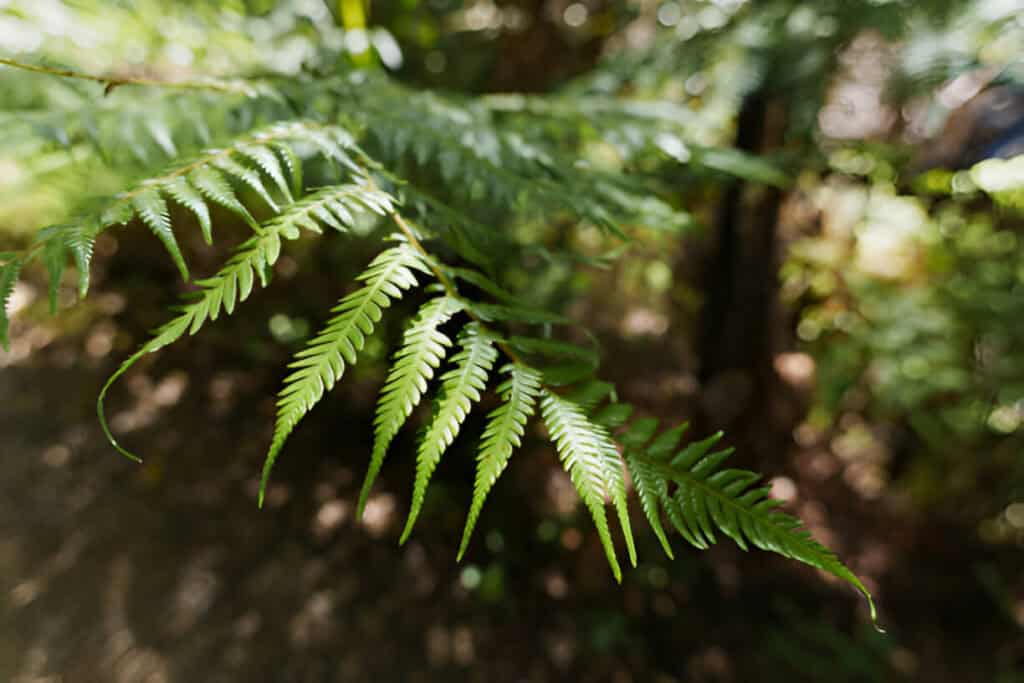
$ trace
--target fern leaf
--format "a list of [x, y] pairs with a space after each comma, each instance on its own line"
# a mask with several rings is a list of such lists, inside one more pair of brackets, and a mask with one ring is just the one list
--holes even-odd
[[293, 194], [285, 177], [279, 160], [272, 150], [266, 147], [257, 145], [242, 145], [238, 147], [239, 153], [253, 162], [271, 179], [290, 204], [294, 199]]
[[335, 315], [288, 367], [296, 368], [285, 380], [279, 396], [274, 433], [266, 458], [261, 481], [259, 502], [262, 506], [269, 475], [279, 452], [299, 421], [343, 375], [346, 363], [354, 364], [365, 343], [366, 335], [371, 334], [386, 308], [406, 290], [418, 284], [413, 270], [428, 271], [420, 254], [407, 244], [400, 244], [381, 253], [357, 279], [365, 283], [362, 288], [344, 298], [331, 312]]
[[271, 146], [280, 154], [291, 177], [292, 185], [292, 194], [296, 196], [302, 193], [303, 181], [302, 166], [299, 157], [289, 145], [278, 142]]
[[539, 309], [522, 306], [505, 305], [474, 302], [470, 305], [472, 310], [481, 320], [488, 321], [516, 322], [530, 324], [567, 324], [571, 322], [569, 318], [562, 315]]
[[68, 226], [65, 231], [65, 244], [71, 252], [78, 274], [78, 296], [83, 299], [87, 294], [90, 282], [90, 269], [94, 242], [100, 228], [96, 223], [89, 224]]
[[490, 413], [480, 446], [473, 496], [457, 557], [461, 561], [487, 496], [506, 467], [511, 455], [521, 444], [527, 422], [534, 412], [536, 402], [541, 386], [540, 372], [521, 364], [510, 364], [501, 369], [511, 377], [498, 388], [498, 393], [502, 396], [503, 404]]
[[[851, 584], [867, 599], [873, 621], [878, 617], [872, 596], [860, 580], [827, 548], [814, 540], [799, 520], [776, 509], [779, 503], [769, 497], [769, 488], [754, 486], [761, 477], [755, 473], [738, 469], [720, 469], [732, 450], [707, 453], [721, 437], [720, 433], [703, 441], [690, 444], [673, 458], [669, 449], [626, 456], [638, 466], [646, 487], [656, 495], [673, 523], [688, 542], [701, 549], [715, 542], [715, 528], [746, 550], [749, 545], [799, 561], [831, 574]], [[675, 494], [668, 494], [669, 482], [676, 484]]]
[[604, 507], [606, 495], [610, 497], [617, 510], [630, 551], [631, 561], [635, 564], [635, 551], [625, 503], [625, 489], [621, 466], [615, 446], [606, 430], [590, 421], [582, 407], [545, 389], [542, 393], [541, 404], [542, 416], [567, 471], [584, 504], [589, 509], [616, 581], [621, 581], [621, 570], [618, 563]]
[[200, 193], [210, 200], [241, 216], [254, 230], [258, 230], [258, 225], [246, 207], [239, 201], [230, 185], [221, 173], [215, 169], [205, 165], [192, 170], [188, 175], [189, 182], [198, 189]]
[[528, 354], [533, 354], [542, 356], [571, 359], [596, 369], [599, 363], [599, 356], [595, 350], [582, 347], [576, 344], [550, 339], [516, 336], [511, 336], [509, 340], [510, 345], [514, 348]]
[[97, 410], [101, 425], [110, 443], [121, 453], [138, 461], [138, 458], [120, 446], [108, 428], [104, 412], [105, 397], [112, 384], [146, 354], [154, 352], [178, 339], [185, 334], [195, 335], [207, 320], [216, 320], [222, 310], [229, 315], [234, 311], [236, 304], [245, 301], [252, 291], [257, 273], [262, 278], [265, 271], [276, 263], [280, 253], [282, 239], [296, 239], [300, 233], [299, 227], [317, 227], [309, 224], [317, 209], [330, 204], [339, 203], [350, 206], [355, 213], [363, 209], [357, 199], [369, 190], [357, 185], [343, 185], [323, 189], [290, 206], [288, 211], [269, 222], [259, 233], [240, 245], [230, 259], [213, 277], [197, 281], [201, 289], [192, 300], [180, 308], [177, 316], [156, 330], [153, 337], [122, 364], [103, 386], [97, 401]]
[[649, 467], [647, 463], [633, 456], [628, 449], [623, 455], [626, 462], [643, 511], [654, 533], [666, 554], [671, 559], [675, 559], [672, 550], [660, 518], [660, 502], [668, 496], [668, 483]]
[[140, 461], [138, 457], [120, 446], [110, 430], [105, 417], [105, 398], [112, 385], [142, 357], [176, 341], [186, 333], [195, 334], [207, 319], [216, 319], [222, 306], [230, 313], [233, 309], [236, 300], [244, 300], [251, 290], [252, 273], [273, 264], [279, 252], [280, 232], [268, 231], [243, 243], [220, 271], [213, 277], [197, 282], [202, 288], [197, 299], [184, 306], [178, 315], [155, 331], [153, 337], [131, 356], [123, 362], [104, 384], [97, 398], [97, 412], [101, 426], [107, 439], [116, 450], [133, 460]]
[[212, 227], [209, 209], [202, 195], [193, 188], [183, 176], [177, 176], [163, 184], [163, 188], [179, 203], [195, 214], [205, 241], [208, 245], [212, 243]]
[[373, 484], [383, 464], [389, 445], [426, 391], [428, 383], [453, 342], [438, 329], [463, 307], [461, 303], [449, 297], [437, 297], [423, 305], [404, 333], [401, 347], [396, 353], [378, 401], [374, 425], [374, 443], [369, 466], [361, 489], [356, 515], [361, 516]]
[[[303, 144], [319, 151], [334, 162], [339, 162], [354, 174], [363, 174], [346, 152], [355, 146], [351, 136], [341, 128], [300, 121], [276, 124], [249, 134], [224, 149], [211, 149], [160, 176], [145, 180], [134, 188], [121, 194], [96, 218], [81, 223], [89, 227], [73, 230], [61, 225], [48, 228], [53, 234], [44, 240], [43, 249], [51, 274], [61, 274], [64, 264], [57, 256], [58, 249], [71, 250], [79, 270], [79, 293], [83, 297], [88, 288], [88, 267], [96, 234], [109, 226], [126, 224], [136, 216], [161, 240], [185, 280], [189, 279], [188, 270], [174, 234], [166, 199], [170, 197], [195, 214], [205, 241], [212, 244], [212, 225], [209, 201], [240, 215], [257, 233], [260, 229], [254, 217], [236, 195], [228, 178], [236, 179], [259, 195], [275, 213], [279, 211], [278, 203], [267, 189], [263, 175], [272, 180], [290, 204], [301, 191], [301, 162], [293, 147]], [[311, 230], [323, 223], [338, 227], [332, 216], [338, 216], [342, 225], [350, 225], [351, 212], [344, 203], [317, 208], [317, 220], [307, 223]], [[394, 207], [391, 198], [365, 188], [354, 200], [356, 207], [382, 213]], [[294, 182], [294, 188], [288, 186], [278, 154], [282, 155]], [[166, 149], [174, 142], [168, 139], [156, 143]], [[160, 130], [161, 122], [150, 126], [150, 134]], [[145, 155], [145, 148], [140, 148], [137, 153]]]
[[10, 350], [10, 344], [8, 335], [9, 325], [9, 319], [7, 313], [7, 307], [23, 263], [19, 259], [15, 258], [0, 265], [0, 344], [6, 352]]
[[216, 159], [213, 164], [224, 173], [241, 181], [259, 195], [275, 213], [279, 211], [279, 207], [265, 187], [259, 175], [256, 171], [241, 164], [229, 156], [223, 156]]
[[189, 281], [189, 272], [172, 230], [167, 205], [156, 186], [151, 186], [132, 196], [132, 205], [142, 221], [164, 245], [178, 269], [183, 280]]
[[455, 367], [442, 377], [442, 395], [432, 421], [421, 441], [417, 456], [417, 464], [411, 509], [399, 543], [404, 543], [411, 532], [422, 506], [430, 479], [443, 454], [455, 439], [473, 404], [480, 400], [481, 392], [485, 390], [488, 376], [497, 356], [497, 351], [494, 346], [495, 337], [474, 322], [464, 328], [458, 339], [461, 350], [451, 359]]

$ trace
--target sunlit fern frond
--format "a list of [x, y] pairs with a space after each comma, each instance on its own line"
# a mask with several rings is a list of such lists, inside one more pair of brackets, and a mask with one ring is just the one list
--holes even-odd
[[285, 380], [279, 396], [274, 435], [266, 458], [261, 481], [260, 502], [262, 502], [270, 472], [280, 450], [299, 421], [343, 375], [347, 364], [355, 363], [368, 335], [372, 334], [385, 309], [406, 290], [418, 285], [414, 271], [428, 272], [422, 256], [407, 244], [401, 243], [381, 253], [357, 279], [365, 283], [362, 288], [345, 297], [332, 311], [333, 316], [324, 327], [295, 358], [289, 366], [294, 370]]
[[378, 401], [374, 426], [374, 442], [369, 467], [362, 486], [356, 514], [361, 516], [371, 489], [383, 463], [391, 442], [428, 389], [427, 383], [443, 360], [452, 342], [439, 328], [463, 307], [460, 302], [448, 296], [440, 296], [425, 303], [410, 323], [403, 336], [402, 345], [396, 353]]
[[471, 323], [463, 329], [457, 341], [461, 349], [452, 359], [453, 368], [441, 378], [441, 394], [432, 420], [421, 441], [417, 455], [417, 466], [410, 512], [400, 541], [405, 542], [411, 532], [422, 506], [430, 479], [444, 452], [456, 437], [473, 404], [479, 401], [486, 386], [488, 376], [498, 354], [494, 346], [495, 337], [476, 323]]
[[458, 560], [464, 555], [474, 528], [487, 496], [498, 478], [505, 469], [515, 449], [521, 446], [526, 424], [535, 411], [536, 401], [541, 389], [541, 373], [527, 366], [513, 363], [506, 366], [501, 370], [511, 376], [496, 389], [504, 403], [489, 414], [488, 423], [481, 440], [477, 460], [477, 468], [473, 496], [458, 553]]

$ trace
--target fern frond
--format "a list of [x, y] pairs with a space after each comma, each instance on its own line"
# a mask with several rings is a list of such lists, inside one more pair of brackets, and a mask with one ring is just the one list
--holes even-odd
[[617, 449], [608, 432], [601, 426], [593, 423], [587, 416], [585, 408], [544, 388], [541, 400], [542, 416], [567, 471], [584, 504], [590, 512], [615, 578], [621, 582], [621, 570], [618, 563], [604, 507], [606, 495], [610, 498], [616, 508], [627, 544], [632, 565], [636, 564], [635, 552], [626, 504], [625, 484]]
[[280, 160], [269, 147], [255, 145], [241, 145], [237, 147], [239, 154], [252, 162], [272, 180], [289, 203], [294, 199], [288, 183], [285, 178]]
[[[237, 304], [246, 301], [252, 290], [257, 276], [265, 286], [268, 270], [278, 261], [282, 240], [293, 240], [299, 237], [301, 228], [319, 232], [315, 218], [328, 208], [347, 207], [343, 227], [351, 227], [355, 215], [382, 202], [390, 205], [391, 198], [378, 190], [359, 185], [347, 184], [322, 189], [308, 196], [265, 225], [260, 232], [237, 247], [234, 253], [215, 276], [195, 282], [202, 288], [181, 308], [177, 316], [156, 330], [152, 338], [122, 364], [104, 385], [98, 397], [97, 409], [101, 425], [110, 443], [121, 453], [133, 459], [139, 458], [121, 447], [111, 433], [105, 419], [104, 406], [105, 397], [110, 387], [142, 357], [176, 341], [185, 334], [195, 335], [206, 321], [216, 321], [222, 310], [230, 316]], [[342, 225], [335, 216], [331, 215], [332, 224]]]
[[417, 456], [416, 476], [409, 515], [399, 543], [404, 543], [411, 532], [422, 506], [430, 479], [444, 452], [455, 439], [473, 404], [480, 400], [481, 392], [485, 390], [489, 373], [497, 357], [497, 351], [494, 346], [495, 337], [476, 323], [469, 323], [460, 334], [458, 340], [461, 350], [451, 359], [455, 367], [442, 377], [441, 396], [432, 421], [421, 441]]
[[525, 365], [513, 363], [505, 366], [501, 371], [509, 374], [510, 378], [500, 385], [497, 390], [504, 402], [488, 415], [488, 423], [481, 440], [473, 496], [457, 557], [461, 561], [487, 496], [506, 466], [514, 450], [520, 446], [527, 422], [534, 412], [536, 401], [541, 389], [541, 377], [539, 372]]
[[262, 504], [270, 472], [280, 450], [299, 421], [343, 375], [346, 364], [354, 364], [365, 343], [366, 336], [372, 334], [385, 309], [406, 290], [418, 284], [413, 270], [430, 273], [421, 255], [407, 244], [402, 243], [381, 253], [357, 279], [365, 283], [362, 288], [345, 297], [331, 312], [335, 315], [289, 366], [296, 369], [285, 380], [279, 395], [277, 414], [273, 438], [266, 457], [260, 488], [259, 503]]
[[[343, 160], [349, 168], [356, 168], [346, 153], [354, 144], [350, 135], [340, 128], [299, 121], [275, 124], [243, 137], [228, 147], [208, 150], [199, 156], [157, 177], [143, 181], [134, 188], [119, 195], [100, 215], [98, 221], [83, 220], [82, 227], [72, 230], [55, 227], [41, 232], [43, 252], [64, 248], [49, 244], [49, 240], [58, 240], [71, 250], [80, 272], [80, 293], [83, 297], [88, 287], [87, 268], [93, 241], [98, 233], [111, 226], [127, 223], [137, 216], [157, 237], [167, 250], [184, 280], [189, 280], [188, 269], [173, 231], [167, 199], [171, 198], [195, 214], [205, 241], [212, 244], [212, 229], [209, 203], [217, 204], [241, 216], [257, 233], [261, 228], [230, 185], [232, 178], [252, 189], [276, 212], [280, 208], [261, 180], [262, 172], [278, 187], [290, 203], [293, 195], [284, 179], [279, 154], [294, 174], [298, 174], [299, 158], [293, 148], [303, 145], [316, 149], [333, 160]], [[382, 206], [375, 193], [366, 191], [363, 204], [375, 210]], [[346, 210], [343, 206], [339, 213], [344, 216]]]
[[[645, 461], [634, 456], [631, 446], [626, 446], [623, 454], [635, 489], [643, 511], [654, 533], [666, 554], [671, 559], [675, 558], [661, 521], [660, 502], [668, 497], [668, 483], [664, 478], [658, 477], [656, 472], [652, 470]], [[657, 420], [653, 420], [649, 423], [656, 429]]]
[[7, 307], [23, 263], [16, 256], [0, 264], [0, 344], [6, 352], [10, 350], [10, 345], [8, 333], [9, 325], [9, 320], [7, 312]]
[[452, 342], [439, 328], [462, 308], [462, 303], [450, 297], [437, 297], [423, 305], [404, 333], [401, 347], [396, 353], [378, 401], [374, 423], [374, 442], [369, 467], [362, 486], [357, 507], [357, 518], [361, 516], [373, 484], [381, 468], [391, 442], [427, 390], [427, 383], [433, 376], [434, 370], [440, 365]]
[[198, 222], [205, 242], [209, 245], [213, 244], [212, 231], [212, 223], [209, 209], [204, 198], [196, 188], [192, 186], [184, 176], [178, 176], [173, 178], [164, 185], [164, 190], [176, 201], [194, 214]]
[[[649, 519], [657, 519], [655, 503], [662, 508], [682, 536], [695, 547], [703, 549], [716, 542], [714, 530], [718, 529], [746, 551], [749, 545], [799, 561], [838, 577], [855, 587], [867, 600], [873, 621], [878, 617], [872, 597], [859, 578], [840, 562], [833, 552], [813, 539], [800, 520], [777, 510], [779, 502], [770, 498], [768, 487], [754, 487], [761, 477], [757, 473], [739, 469], [720, 469], [732, 449], [708, 453], [722, 436], [720, 432], [702, 441], [692, 443], [674, 455], [683, 427], [665, 433], [644, 449], [637, 447], [627, 452], [626, 459], [638, 488], [648, 500], [642, 504]], [[675, 491], [670, 493], [670, 484], [674, 485]]]
[[171, 256], [180, 273], [183, 280], [188, 281], [190, 278], [188, 270], [172, 230], [168, 208], [166, 202], [155, 187], [147, 187], [133, 196], [131, 202], [135, 212], [143, 222], [163, 244], [165, 248]]

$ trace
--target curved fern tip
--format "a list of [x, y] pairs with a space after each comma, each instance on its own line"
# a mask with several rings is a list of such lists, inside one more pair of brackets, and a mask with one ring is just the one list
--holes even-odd
[[884, 634], [888, 632], [879, 623], [876, 605], [870, 592], [863, 588], [861, 591], [867, 601], [872, 625], [876, 632]]
[[132, 461], [138, 463], [142, 463], [143, 459], [132, 453], [121, 446], [113, 435], [106, 420], [104, 407], [103, 403], [107, 389], [120, 373], [117, 373], [108, 380], [97, 399], [97, 416], [102, 430], [109, 444], [122, 455]]
[[258, 508], [262, 509], [264, 504], [270, 473], [273, 463], [273, 456], [269, 456], [264, 466], [261, 478], [258, 495]]

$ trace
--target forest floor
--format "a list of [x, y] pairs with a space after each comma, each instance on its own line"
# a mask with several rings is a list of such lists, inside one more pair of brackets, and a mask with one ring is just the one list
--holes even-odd
[[893, 517], [887, 500], [862, 501], [835, 475], [806, 481], [800, 463], [821, 456], [821, 445], [796, 446], [763, 468], [781, 468], [797, 491], [814, 493], [799, 509], [877, 589], [888, 637], [866, 626], [863, 608], [849, 590], [775, 557], [744, 553], [724, 544], [703, 555], [676, 543], [677, 561], [666, 561], [648, 534], [642, 534], [641, 565], [616, 587], [595, 538], [551, 452], [539, 445], [524, 452], [495, 491], [466, 562], [453, 560], [469, 494], [470, 453], [455, 453], [439, 472], [437, 487], [412, 541], [401, 547], [396, 542], [412, 479], [408, 458], [393, 458], [361, 523], [353, 520], [353, 504], [366, 459], [372, 406], [359, 383], [335, 393], [297, 431], [277, 471], [265, 510], [255, 507], [258, 475], [271, 424], [273, 379], [244, 371], [211, 371], [232, 362], [191, 357], [188, 345], [127, 379], [111, 401], [112, 424], [122, 439], [147, 457], [141, 466], [120, 457], [106, 443], [95, 420], [94, 399], [117, 354], [104, 353], [101, 322], [88, 334], [56, 342], [0, 371], [0, 439], [4, 470], [0, 483], [0, 680], [134, 683], [248, 681], [722, 681], [821, 680], [826, 666], [830, 681], [995, 681], [1021, 681], [1011, 672], [1024, 669], [1024, 637], [1014, 614], [1001, 611], [995, 592], [1024, 576], [1020, 555], [980, 548], [969, 530], [938, 521]]

